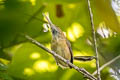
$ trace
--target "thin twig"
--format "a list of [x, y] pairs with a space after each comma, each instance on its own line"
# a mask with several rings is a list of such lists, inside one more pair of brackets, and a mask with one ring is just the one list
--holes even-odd
[[[106, 67], [113, 63], [114, 62], [118, 59], [120, 58], [120, 55], [118, 55], [118, 56], [109, 61], [103, 65], [101, 66], [99, 70], [101, 71], [102, 70]], [[93, 75], [96, 75], [97, 71], [93, 72], [92, 76]]]
[[100, 80], [101, 80], [100, 76], [99, 63], [98, 50], [97, 49], [96, 36], [94, 27], [93, 16], [93, 15], [90, 4], [90, 0], [86, 0], [88, 1], [88, 6], [90, 17], [91, 22], [92, 32], [93, 36], [94, 46], [96, 57], [96, 63], [97, 75], [97, 79]]
[[98, 80], [87, 71], [83, 68], [80, 68], [76, 66], [69, 61], [60, 56], [53, 51], [50, 50], [41, 44], [37, 41], [33, 39], [29, 36], [28, 35], [24, 35], [25, 38], [34, 44], [46, 51], [52, 55], [58, 58], [64, 62], [69, 65], [76, 70], [82, 74], [87, 78], [91, 80]]
[[[37, 20], [36, 16], [45, 9], [46, 5], [44, 4], [34, 13], [26, 23], [26, 24], [30, 23], [35, 17]], [[40, 20], [40, 19], [39, 18], [39, 20]], [[42, 21], [42, 20], [41, 19], [41, 21]]]
[[[32, 19], [34, 19], [40, 21], [44, 23], [48, 23], [42, 19], [39, 18], [35, 16], [25, 13], [23, 14], [29, 17], [33, 16], [32, 17]], [[31, 21], [28, 20], [25, 24], [27, 24], [31, 22]]]

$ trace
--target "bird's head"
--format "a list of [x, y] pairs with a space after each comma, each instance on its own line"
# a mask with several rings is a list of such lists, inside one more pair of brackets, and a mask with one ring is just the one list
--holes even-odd
[[53, 37], [57, 36], [56, 37], [60, 35], [62, 32], [60, 29], [61, 28], [56, 27], [52, 22], [49, 17], [49, 13], [48, 15], [43, 14], [43, 15], [47, 21], [49, 26], [51, 29], [51, 30]]
[[59, 36], [61, 34], [61, 30], [57, 27], [54, 25], [50, 25], [51, 31], [53, 36]]

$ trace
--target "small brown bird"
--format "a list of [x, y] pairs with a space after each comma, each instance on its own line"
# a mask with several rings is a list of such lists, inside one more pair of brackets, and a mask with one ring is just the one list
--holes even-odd
[[[55, 26], [51, 21], [48, 16], [47, 16], [43, 14], [43, 16], [47, 19], [49, 26], [51, 29], [52, 36], [51, 49], [58, 54], [64, 58], [72, 63], [73, 63], [73, 58], [74, 60], [83, 61], [90, 61], [94, 59], [96, 59], [96, 57], [92, 56], [75, 56], [73, 57], [72, 49], [71, 46], [70, 42], [69, 42], [60, 28]], [[63, 68], [70, 67], [71, 69], [71, 66], [67, 64], [55, 57], [54, 57], [56, 61], [57, 65], [58, 65]]]
[[[43, 14], [45, 18], [46, 18], [51, 29], [52, 36], [51, 49], [58, 54], [64, 58], [68, 60], [72, 63], [73, 63], [73, 55], [70, 43], [69, 42], [60, 28], [56, 27], [51, 21], [48, 16], [47, 16]], [[70, 68], [72, 67], [62, 61], [55, 57], [55, 58], [57, 65], [58, 65], [63, 68], [70, 67]]]

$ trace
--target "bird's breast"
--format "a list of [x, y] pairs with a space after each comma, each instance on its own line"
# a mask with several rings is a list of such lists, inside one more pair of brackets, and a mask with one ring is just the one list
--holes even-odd
[[71, 58], [70, 50], [69, 49], [67, 43], [66, 45], [66, 40], [64, 39], [59, 39], [57, 40], [52, 40], [51, 49], [58, 54], [66, 59], [70, 60]]

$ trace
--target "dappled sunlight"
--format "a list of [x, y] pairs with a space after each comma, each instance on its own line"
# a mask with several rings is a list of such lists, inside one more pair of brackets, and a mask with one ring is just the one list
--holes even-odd
[[42, 61], [38, 60], [40, 61], [36, 61], [33, 66], [33, 70], [34, 69], [38, 72], [43, 72], [48, 71], [49, 66], [48, 68], [48, 62], [46, 61]]
[[73, 32], [76, 38], [78, 38], [83, 35], [84, 31], [83, 27], [78, 23], [74, 23], [72, 24]]
[[6, 7], [3, 5], [5, 0], [0, 0], [0, 5], [1, 3], [0, 8], [0, 10], [4, 9]]
[[82, 36], [83, 36], [84, 30], [83, 28], [79, 23], [75, 22], [73, 23], [72, 23], [71, 27], [68, 29], [67, 34], [69, 40], [74, 41], [78, 38]]
[[40, 58], [40, 53], [38, 52], [33, 52], [30, 56], [31, 59], [36, 59]]
[[68, 4], [68, 8], [74, 9], [76, 6], [75, 4]]
[[[120, 0], [114, 0], [110, 1], [104, 0], [98, 0], [90, 1], [90, 3], [84, 0], [0, 0], [0, 80], [7, 80], [5, 79], [12, 80], [76, 80], [93, 79], [98, 78], [96, 75], [92, 77], [92, 73], [96, 70], [96, 57], [95, 52], [98, 52], [98, 56], [100, 64], [100, 68], [106, 61], [113, 60], [114, 61], [105, 68], [105, 70], [103, 69], [100, 74], [101, 80], [111, 80], [112, 77], [110, 76], [109, 69], [110, 67], [115, 68], [117, 74], [120, 69], [120, 65], [119, 60], [116, 60], [113, 59], [120, 55], [120, 23], [119, 25], [120, 20], [120, 16], [117, 16], [115, 12], [120, 12], [113, 9], [112, 1], [120, 1]], [[61, 60], [57, 58], [57, 62], [55, 56], [50, 54], [48, 50], [58, 53], [61, 55], [66, 52], [62, 57], [66, 59], [73, 57], [73, 61], [69, 60], [65, 62], [70, 62], [74, 64], [72, 70], [66, 63]], [[59, 45], [53, 49], [51, 49], [51, 45], [52, 45], [51, 41], [53, 38], [55, 36], [54, 44], [57, 40]], [[70, 48], [72, 48], [73, 55], [67, 55], [71, 52]], [[59, 64], [62, 64], [68, 68], [62, 68]], [[59, 28], [51, 29], [51, 26], [55, 26]], [[95, 46], [98, 47], [98, 51], [94, 51]], [[81, 69], [81, 71], [77, 71], [77, 67]], [[95, 22], [91, 25], [92, 20]], [[62, 43], [63, 40], [66, 43]], [[61, 43], [62, 49], [60, 46]], [[95, 33], [94, 35], [91, 33]], [[92, 29], [95, 28], [95, 30]], [[58, 39], [59, 36], [59, 41]], [[63, 45], [68, 45], [66, 46]]]
[[43, 61], [39, 60], [37, 61], [33, 64], [33, 69], [37, 72], [45, 72], [50, 71], [48, 72], [53, 72], [57, 70], [57, 66], [54, 64], [50, 64], [49, 62], [44, 60], [45, 61], [41, 60]]
[[50, 43], [48, 44], [44, 45], [49, 49], [51, 49], [51, 44]]
[[30, 76], [34, 75], [34, 73], [33, 69], [29, 68], [25, 68], [24, 71], [24, 75]]
[[36, 0], [30, 0], [31, 3], [34, 7], [36, 4]]
[[76, 40], [73, 33], [71, 29], [68, 29], [67, 34], [68, 32], [68, 39], [71, 41], [75, 41]]

